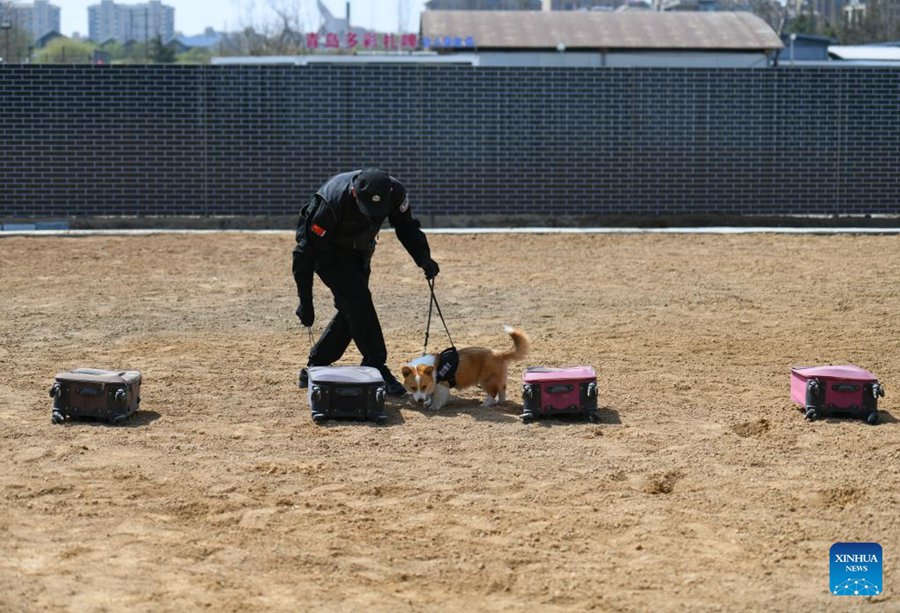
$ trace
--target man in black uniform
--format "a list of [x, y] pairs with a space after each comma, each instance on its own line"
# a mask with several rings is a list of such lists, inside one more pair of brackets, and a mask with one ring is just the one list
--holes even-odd
[[[378, 368], [385, 381], [387, 394], [400, 396], [406, 391], [386, 366], [387, 352], [382, 331], [369, 289], [370, 263], [375, 247], [377, 235], [385, 219], [389, 221], [401, 243], [429, 280], [439, 273], [439, 266], [431, 257], [429, 245], [418, 221], [412, 216], [405, 187], [393, 177], [376, 168], [339, 174], [329, 179], [301, 209], [296, 232], [297, 244], [293, 252], [293, 273], [298, 292], [299, 304], [296, 313], [304, 327], [311, 327], [315, 319], [312, 295], [313, 272], [317, 274], [333, 294], [337, 312], [310, 352], [308, 366], [330, 365], [340, 359], [352, 340], [362, 355], [361, 365]], [[300, 387], [308, 387], [308, 372], [304, 368], [300, 376]]]

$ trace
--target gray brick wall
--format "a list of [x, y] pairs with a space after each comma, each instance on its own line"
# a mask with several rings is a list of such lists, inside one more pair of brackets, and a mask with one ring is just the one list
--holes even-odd
[[602, 215], [611, 214], [900, 214], [900, 70], [887, 68], [671, 69], [486, 68], [440, 65], [307, 66], [158, 66], [122, 67], [0, 66], [0, 217], [32, 217], [118, 215], [288, 215], [330, 174], [372, 164], [387, 169], [407, 184], [418, 214], [520, 214]]

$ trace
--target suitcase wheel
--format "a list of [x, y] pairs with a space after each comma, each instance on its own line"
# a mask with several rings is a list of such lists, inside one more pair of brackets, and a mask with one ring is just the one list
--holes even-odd
[[872, 391], [873, 397], [877, 399], [879, 397], [884, 397], [885, 394], [884, 389], [880, 384], [876, 383], [872, 387]]
[[388, 418], [386, 414], [385, 413], [382, 413], [375, 415], [372, 419], [373, 422], [378, 425], [382, 425], [386, 423]]
[[869, 413], [866, 417], [866, 422], [870, 425], [876, 425], [879, 420], [879, 416], [877, 410]]
[[314, 423], [319, 424], [323, 424], [327, 418], [325, 414], [316, 412], [313, 412], [311, 416]]
[[599, 423], [600, 421], [600, 417], [599, 412], [595, 411], [590, 411], [588, 414], [588, 420], [592, 423]]
[[125, 389], [120, 389], [116, 391], [115, 396], [115, 401], [119, 403], [123, 403], [127, 397], [127, 393]]
[[312, 400], [317, 402], [321, 400], [321, 388], [318, 386], [313, 386], [311, 392], [311, 396]]
[[589, 398], [593, 398], [597, 396], [597, 387], [596, 383], [593, 383], [593, 382], [588, 385], [587, 390], [587, 395]]
[[49, 392], [49, 396], [52, 397], [57, 397], [60, 395], [61, 389], [60, 385], [58, 383], [54, 383], [54, 385], [50, 388]]
[[520, 417], [523, 423], [528, 424], [534, 421], [535, 418], [533, 413], [529, 412], [524, 412]]
[[524, 385], [523, 386], [523, 390], [522, 394], [525, 399], [529, 400], [533, 397], [533, 393], [531, 385], [526, 384]]
[[818, 414], [816, 410], [812, 408], [811, 408], [806, 411], [805, 415], [806, 419], [810, 421], [814, 421], [818, 419]]
[[386, 396], [386, 391], [384, 387], [377, 388], [375, 398], [377, 403], [383, 404]]
[[51, 415], [51, 420], [53, 424], [62, 424], [65, 420], [65, 416], [61, 412], [57, 411], [53, 411]]

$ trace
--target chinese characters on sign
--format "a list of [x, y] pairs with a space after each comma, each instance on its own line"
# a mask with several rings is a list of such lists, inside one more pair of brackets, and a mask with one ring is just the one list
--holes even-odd
[[472, 36], [419, 37], [415, 34], [380, 34], [373, 32], [358, 33], [354, 32], [348, 32], [340, 34], [333, 32], [323, 34], [313, 33], [306, 33], [305, 38], [306, 48], [310, 50], [362, 49], [367, 50], [398, 50], [433, 49], [474, 48], [475, 42]]

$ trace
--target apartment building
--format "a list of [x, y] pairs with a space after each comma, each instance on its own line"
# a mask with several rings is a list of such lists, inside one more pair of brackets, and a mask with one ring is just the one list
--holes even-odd
[[174, 17], [175, 9], [156, 0], [138, 4], [119, 4], [111, 0], [102, 0], [100, 4], [88, 6], [88, 37], [98, 43], [113, 41], [122, 43], [135, 42], [145, 42], [159, 37], [166, 43], [175, 37]]
[[34, 0], [34, 3], [17, 3], [7, 4], [7, 14], [3, 14], [5, 9], [0, 4], [0, 18], [7, 20], [19, 29], [31, 35], [35, 41], [53, 32], [60, 32], [60, 7], [51, 4], [46, 0]]

